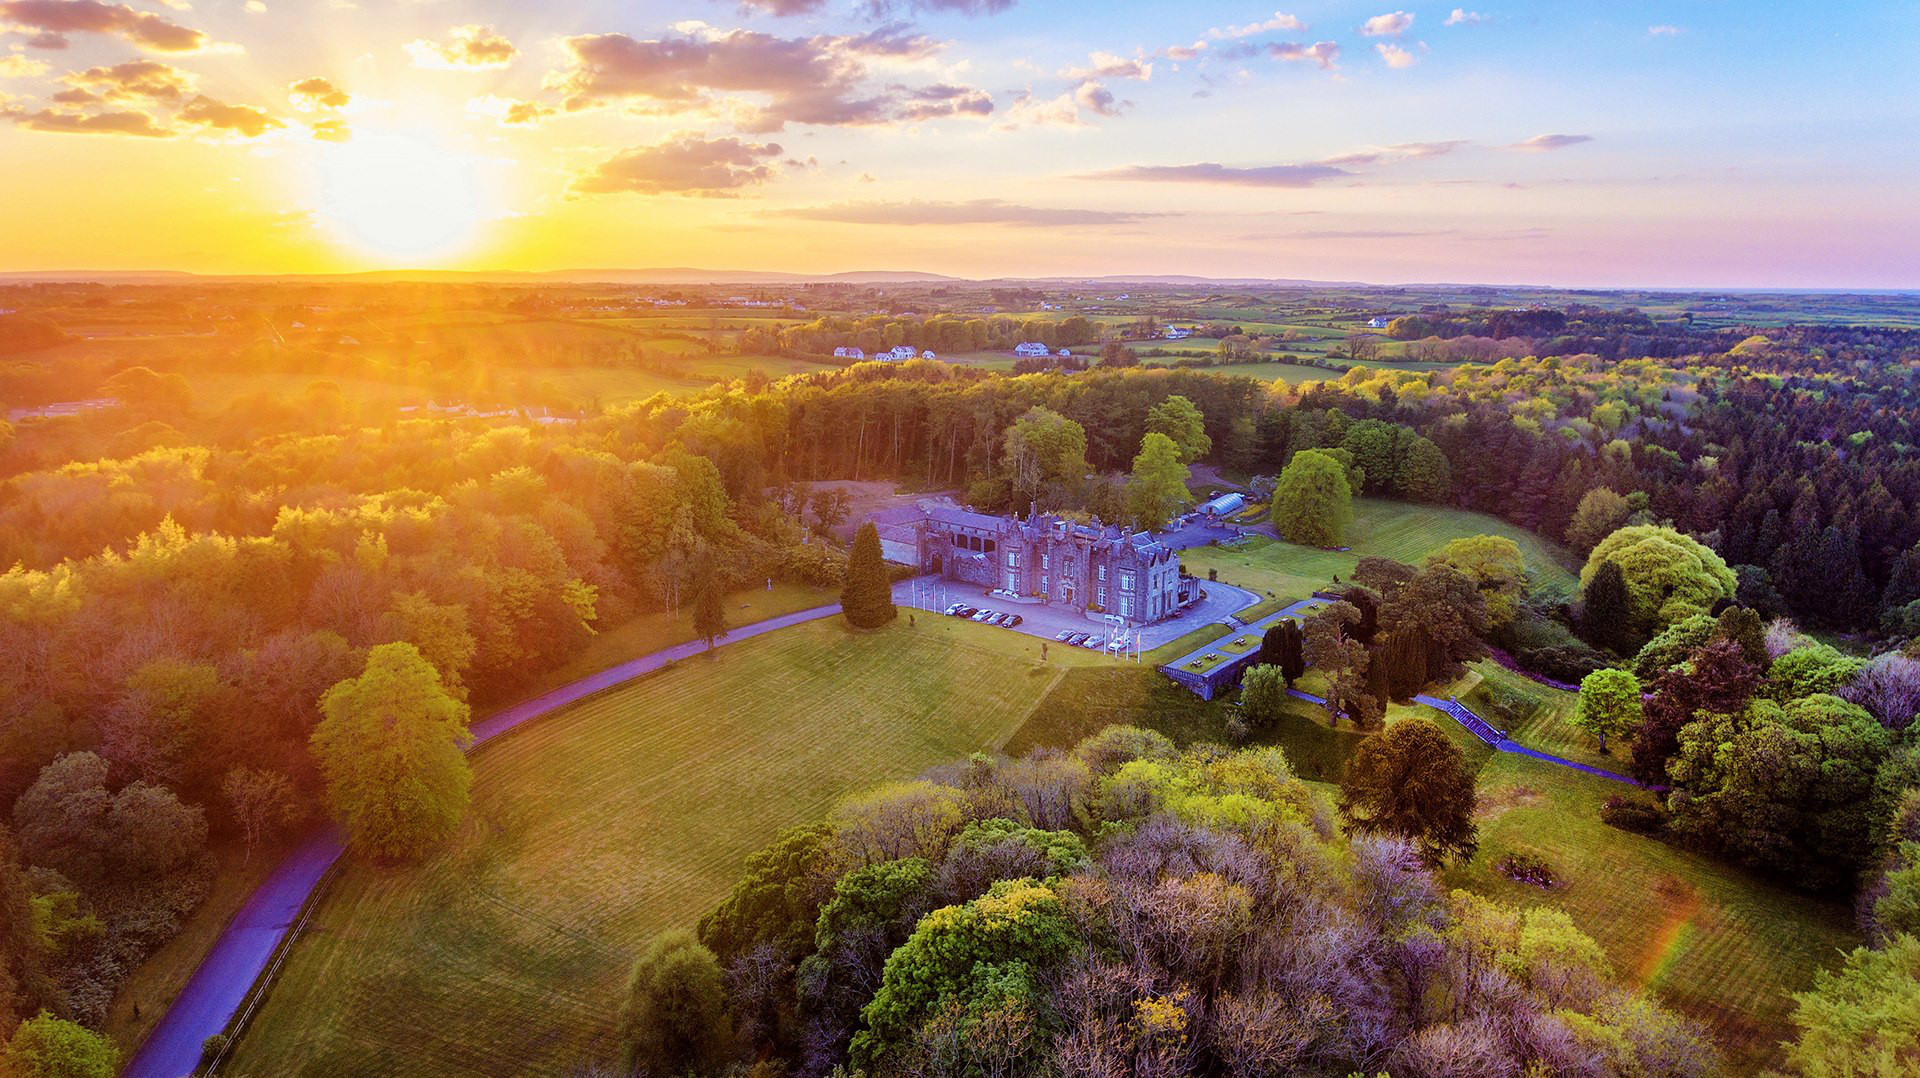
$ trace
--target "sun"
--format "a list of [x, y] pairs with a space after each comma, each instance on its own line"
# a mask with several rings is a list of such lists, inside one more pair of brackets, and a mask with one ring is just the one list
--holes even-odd
[[401, 131], [357, 130], [350, 141], [316, 146], [316, 217], [338, 240], [366, 254], [390, 260], [434, 261], [450, 257], [471, 246], [486, 222], [499, 215], [488, 205], [487, 163], [481, 158], [446, 148], [421, 135]]

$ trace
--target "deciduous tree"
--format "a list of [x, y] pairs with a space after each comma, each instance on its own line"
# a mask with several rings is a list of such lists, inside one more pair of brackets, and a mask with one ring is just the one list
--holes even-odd
[[1187, 485], [1189, 471], [1173, 441], [1165, 434], [1150, 432], [1143, 437], [1139, 453], [1134, 459], [1127, 487], [1127, 506], [1137, 526], [1152, 531], [1162, 530], [1175, 514], [1192, 501]]
[[1271, 509], [1271, 519], [1281, 535], [1292, 542], [1315, 547], [1336, 547], [1342, 544], [1352, 518], [1352, 493], [1343, 464], [1328, 452], [1317, 450], [1304, 450], [1295, 454], [1278, 481]]
[[1185, 396], [1174, 394], [1150, 408], [1147, 415], [1146, 430], [1149, 434], [1162, 434], [1171, 440], [1178, 452], [1180, 463], [1189, 464], [1204, 457], [1211, 451], [1212, 441], [1206, 432], [1203, 415], [1194, 402]]
[[1476, 802], [1473, 775], [1466, 769], [1464, 755], [1437, 725], [1421, 717], [1397, 721], [1383, 733], [1366, 739], [1355, 753], [1342, 784], [1340, 807], [1350, 826], [1359, 831], [1393, 833], [1413, 841], [1430, 865], [1454, 858], [1470, 858], [1478, 845], [1473, 817]]
[[1597, 737], [1601, 753], [1606, 753], [1608, 737], [1624, 737], [1639, 727], [1642, 719], [1642, 696], [1640, 682], [1631, 672], [1609, 668], [1595, 671], [1582, 679], [1576, 712], [1571, 721], [1573, 725]]
[[371, 649], [361, 676], [342, 681], [329, 690], [321, 701], [322, 719], [310, 742], [326, 783], [329, 806], [346, 831], [350, 846], [366, 856], [384, 860], [418, 857], [450, 836], [461, 820], [470, 798], [471, 771], [461, 750], [470, 740], [467, 705], [449, 694], [437, 672], [411, 643], [388, 643]]
[[721, 967], [713, 953], [686, 930], [670, 930], [652, 939], [632, 967], [619, 1021], [619, 1032], [627, 1073], [670, 1075], [716, 1073], [725, 1058], [732, 1034]]

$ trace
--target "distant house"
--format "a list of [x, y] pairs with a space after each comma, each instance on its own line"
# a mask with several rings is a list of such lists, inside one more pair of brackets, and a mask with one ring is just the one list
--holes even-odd
[[912, 346], [903, 344], [895, 347], [885, 352], [877, 353], [875, 358], [885, 361], [902, 361], [915, 358], [917, 352]]
[[1391, 320], [1385, 316], [1376, 316], [1367, 321], [1367, 328], [1374, 329], [1384, 329], [1388, 327]]
[[1188, 338], [1193, 335], [1193, 331], [1190, 327], [1174, 326], [1167, 326], [1164, 332], [1164, 338], [1171, 340], [1179, 340]]
[[1022, 342], [1015, 347], [1014, 354], [1021, 357], [1044, 357], [1051, 354], [1051, 350], [1044, 343], [1036, 342]]
[[861, 360], [866, 358], [865, 351], [857, 347], [844, 346], [836, 347], [833, 354], [837, 358], [845, 358]]
[[1066, 348], [1062, 348], [1058, 350], [1057, 355], [1064, 358], [1069, 358], [1073, 355], [1070, 350]]
[[937, 358], [936, 354], [932, 349], [921, 351], [920, 358], [928, 360], [932, 360]]

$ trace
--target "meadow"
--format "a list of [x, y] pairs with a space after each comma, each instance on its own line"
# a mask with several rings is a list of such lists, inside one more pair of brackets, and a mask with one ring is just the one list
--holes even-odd
[[1217, 571], [1221, 580], [1278, 597], [1302, 598], [1350, 574], [1361, 557], [1372, 555], [1415, 564], [1453, 540], [1485, 534], [1509, 537], [1518, 543], [1536, 585], [1550, 592], [1570, 593], [1576, 581], [1567, 552], [1532, 533], [1491, 516], [1454, 508], [1363, 498], [1354, 500], [1354, 520], [1347, 533], [1350, 549], [1341, 552], [1306, 547], [1261, 535], [1250, 536], [1233, 545], [1196, 547], [1181, 551], [1181, 561], [1195, 576]]
[[455, 841], [422, 864], [393, 868], [350, 862], [333, 884], [239, 1048], [228, 1074], [565, 1073], [605, 1047], [627, 967], [643, 940], [664, 928], [689, 926], [732, 885], [744, 857], [786, 826], [819, 818], [848, 794], [1006, 743], [1052, 684], [1073, 669], [1109, 660], [1058, 648], [1042, 663], [1037, 638], [925, 614], [911, 626], [902, 621], [877, 633], [853, 634], [832, 618], [765, 635], [601, 694], [510, 735], [475, 754], [474, 803]]

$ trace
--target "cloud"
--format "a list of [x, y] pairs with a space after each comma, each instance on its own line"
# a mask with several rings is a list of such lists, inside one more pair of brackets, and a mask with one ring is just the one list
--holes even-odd
[[312, 122], [309, 126], [311, 137], [319, 141], [342, 143], [351, 140], [351, 132], [346, 122], [338, 118], [324, 118]]
[[1073, 99], [1077, 105], [1096, 115], [1114, 117], [1119, 115], [1131, 106], [1131, 102], [1116, 100], [1115, 95], [1099, 83], [1094, 81], [1087, 81], [1082, 83], [1073, 90]]
[[1684, 32], [1683, 28], [1670, 24], [1650, 25], [1647, 32], [1649, 36], [1678, 36]]
[[1251, 167], [1235, 167], [1209, 162], [1170, 166], [1137, 165], [1084, 175], [1086, 179], [1124, 181], [1186, 183], [1240, 186], [1298, 188], [1310, 187], [1318, 182], [1353, 175], [1348, 170], [1326, 163], [1289, 164]]
[[[860, 35], [787, 38], [741, 29], [718, 31], [700, 26], [681, 36], [642, 41], [621, 33], [575, 36], [563, 40], [571, 66], [547, 76], [546, 87], [562, 94], [569, 112], [635, 98], [660, 103], [666, 112], [711, 112], [731, 106], [742, 113], [732, 118], [745, 132], [778, 132], [790, 123], [830, 126], [855, 126], [914, 121], [938, 114], [980, 114], [990, 110], [990, 100], [980, 91], [946, 85], [917, 89], [896, 85], [876, 89], [866, 86], [872, 64], [920, 62], [941, 52], [940, 42], [891, 24]], [[714, 98], [715, 94], [766, 95], [766, 103]], [[944, 111], [934, 105], [941, 100], [956, 105]]]
[[467, 70], [503, 68], [510, 65], [519, 52], [510, 41], [488, 25], [470, 24], [450, 29], [451, 40], [443, 43], [420, 38], [403, 46], [416, 67], [433, 70]]
[[469, 115], [491, 118], [506, 126], [534, 126], [559, 112], [556, 108], [539, 102], [504, 98], [489, 94], [470, 99], [467, 104], [467, 111]]
[[176, 119], [213, 130], [230, 132], [242, 138], [256, 138], [271, 130], [283, 127], [282, 122], [261, 109], [252, 106], [227, 104], [202, 95], [196, 97], [176, 114]]
[[1366, 20], [1358, 30], [1364, 36], [1398, 36], [1412, 27], [1415, 18], [1414, 14], [1397, 10], [1393, 12], [1374, 16]]
[[901, 12], [912, 14], [954, 14], [975, 17], [997, 14], [1011, 8], [1016, 0], [867, 0], [864, 8], [869, 17], [880, 19], [890, 18]]
[[75, 90], [56, 96], [56, 100], [74, 104], [101, 101], [121, 102], [139, 100], [175, 102], [195, 92], [195, 76], [161, 61], [146, 59], [135, 59], [111, 66], [98, 66], [62, 76], [61, 81]]
[[1403, 143], [1326, 158], [1317, 163], [1338, 166], [1364, 165], [1443, 156], [1460, 147], [1468, 144], [1467, 140], [1446, 140], [1439, 141]]
[[778, 157], [783, 151], [777, 143], [757, 144], [730, 137], [709, 140], [696, 135], [686, 135], [652, 146], [630, 148], [620, 152], [574, 182], [573, 191], [583, 194], [628, 193], [655, 194], [686, 194], [725, 198], [743, 187], [761, 184], [773, 178], [775, 170], [765, 159]]
[[316, 76], [297, 80], [289, 85], [289, 99], [294, 108], [304, 112], [342, 108], [350, 103], [350, 95], [326, 78]]
[[1131, 59], [1101, 51], [1091, 52], [1088, 67], [1072, 67], [1063, 69], [1060, 73], [1063, 77], [1080, 80], [1105, 78], [1110, 79], [1151, 80], [1153, 65], [1140, 59]]
[[1334, 41], [1320, 41], [1309, 46], [1298, 43], [1271, 43], [1265, 49], [1272, 58], [1288, 62], [1313, 61], [1323, 70], [1334, 70], [1340, 51], [1340, 46]]
[[171, 137], [175, 132], [159, 124], [151, 114], [140, 110], [124, 110], [101, 112], [91, 114], [44, 109], [36, 113], [17, 112], [12, 115], [16, 124], [33, 130], [62, 133], [119, 135], [145, 137]]
[[0, 78], [26, 78], [38, 76], [46, 72], [48, 64], [17, 54], [0, 55]]
[[886, 225], [939, 226], [996, 224], [1017, 227], [1089, 226], [1132, 223], [1165, 214], [1024, 206], [993, 198], [964, 201], [849, 202], [831, 205], [769, 211], [766, 216], [839, 223]]
[[1304, 32], [1307, 28], [1307, 24], [1295, 15], [1280, 12], [1275, 12], [1271, 18], [1238, 26], [1216, 28], [1208, 30], [1208, 36], [1217, 39], [1246, 37], [1268, 32]]
[[69, 34], [86, 33], [118, 36], [130, 43], [152, 51], [181, 53], [200, 51], [211, 45], [205, 33], [180, 25], [160, 15], [139, 11], [126, 5], [104, 3], [99, 0], [0, 0], [0, 22], [12, 23], [17, 30], [36, 32], [27, 43], [35, 48], [66, 49]]
[[1460, 8], [1454, 8], [1443, 24], [1449, 26], [1468, 26], [1479, 25], [1489, 21], [1490, 17], [1482, 13], [1470, 11]]
[[740, 0], [739, 6], [742, 11], [755, 11], [765, 14], [781, 17], [795, 16], [812, 13], [821, 10], [825, 5], [825, 0]]
[[1507, 147], [1508, 149], [1526, 152], [1541, 152], [1557, 150], [1592, 141], [1592, 136], [1581, 134], [1539, 134]]
[[268, 10], [267, 5], [261, 0], [245, 0], [243, 7], [244, 11], [249, 14], [265, 14]]
[[1406, 49], [1394, 44], [1382, 42], [1376, 44], [1375, 48], [1388, 67], [1395, 69], [1404, 69], [1413, 66], [1417, 61], [1416, 57]]

